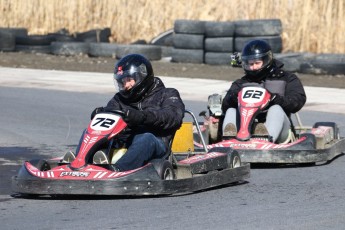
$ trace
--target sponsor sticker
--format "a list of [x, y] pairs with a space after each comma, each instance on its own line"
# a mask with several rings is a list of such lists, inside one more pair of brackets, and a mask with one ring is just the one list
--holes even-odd
[[88, 177], [90, 173], [88, 172], [61, 172], [60, 175], [60, 177], [70, 176], [75, 177]]

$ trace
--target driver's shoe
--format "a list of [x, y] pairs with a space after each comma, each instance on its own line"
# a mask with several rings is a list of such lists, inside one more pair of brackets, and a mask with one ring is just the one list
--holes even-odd
[[100, 150], [96, 152], [93, 157], [93, 164], [109, 164], [109, 160], [106, 154], [103, 150]]
[[265, 125], [263, 124], [265, 123], [257, 123], [256, 125], [255, 123], [254, 132], [252, 132], [256, 135], [265, 135], [263, 136], [269, 135], [269, 134]]
[[66, 152], [62, 159], [61, 163], [70, 163], [75, 159], [75, 155], [72, 151], [68, 150], [70, 151]]

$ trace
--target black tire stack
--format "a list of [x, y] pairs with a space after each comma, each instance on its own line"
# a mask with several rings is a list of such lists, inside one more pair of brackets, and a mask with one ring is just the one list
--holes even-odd
[[23, 28], [0, 28], [0, 51], [8, 52], [15, 51], [16, 47], [16, 37], [19, 36], [27, 36], [28, 32], [27, 29]]
[[136, 53], [140, 54], [144, 56], [148, 59], [152, 61], [155, 60], [160, 60], [162, 56], [162, 50], [160, 46], [144, 44], [134, 44], [130, 45], [118, 45], [116, 51], [116, 58], [119, 59], [127, 55], [132, 53]]
[[282, 24], [280, 19], [262, 19], [258, 20], [244, 20], [234, 21], [235, 25], [235, 29], [234, 36], [235, 36], [234, 43], [234, 52], [241, 52], [245, 44], [252, 40], [257, 39], [265, 40], [271, 46], [273, 53], [282, 53], [282, 40], [281, 36], [282, 32]]
[[185, 20], [181, 19], [174, 22], [173, 47], [171, 51], [171, 62], [177, 62], [194, 63], [199, 64], [204, 63], [204, 51], [205, 23], [204, 21], [190, 20]]
[[203, 63], [214, 65], [228, 65], [231, 60], [231, 54], [234, 52], [241, 52], [245, 44], [250, 41], [256, 39], [260, 39], [264, 40], [270, 44], [274, 53], [281, 53], [282, 49], [282, 40], [281, 36], [282, 30], [282, 22], [278, 19], [245, 20], [235, 21], [222, 21], [224, 22], [188, 20], [179, 19], [174, 22], [173, 44], [173, 48], [171, 52], [172, 62]]
[[16, 36], [16, 45], [15, 50], [19, 52], [30, 53], [44, 53], [48, 54], [51, 53], [51, 46], [50, 46], [52, 42], [56, 41], [55, 37], [51, 35], [27, 35], [25, 36]]
[[17, 34], [16, 37], [16, 42], [15, 51], [19, 52], [28, 53], [43, 53], [48, 54], [52, 53], [51, 45], [52, 43], [61, 41], [62, 42], [71, 42], [76, 40], [73, 36], [69, 35], [67, 30], [63, 29], [55, 33], [51, 33], [44, 35], [29, 35], [26, 33]]
[[231, 60], [231, 55], [233, 52], [234, 33], [235, 27], [235, 23], [228, 21], [220, 22], [206, 21], [205, 24], [205, 45], [204, 49], [205, 53], [205, 63], [212, 65], [229, 65]]

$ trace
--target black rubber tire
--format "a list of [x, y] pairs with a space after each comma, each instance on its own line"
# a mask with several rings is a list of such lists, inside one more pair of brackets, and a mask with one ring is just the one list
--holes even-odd
[[236, 168], [241, 166], [242, 164], [242, 162], [239, 154], [238, 151], [232, 148], [228, 147], [216, 147], [209, 149], [208, 152], [216, 152], [227, 153], [228, 155], [228, 167], [231, 168]]
[[276, 53], [272, 56], [284, 64], [283, 69], [287, 71], [294, 72], [299, 72], [303, 57], [303, 54], [299, 53]]
[[154, 159], [149, 162], [152, 163], [159, 176], [162, 180], [172, 180], [176, 179], [176, 176], [172, 165], [168, 160], [160, 159]]
[[325, 74], [335, 75], [340, 74], [344, 74], [345, 72], [345, 54], [317, 54], [313, 60], [311, 60], [311, 64], [315, 69], [320, 71], [320, 73]]
[[174, 21], [174, 32], [176, 33], [195, 34], [202, 34], [202, 36], [205, 32], [205, 21], [195, 20], [191, 20], [179, 19]]
[[169, 46], [161, 46], [162, 52], [161, 56], [163, 57], [161, 58], [167, 57], [171, 57], [172, 55], [172, 51], [173, 47]]
[[340, 137], [338, 125], [334, 122], [316, 122], [313, 126], [313, 128], [316, 128], [320, 126], [332, 127], [334, 132], [333, 135], [334, 135], [334, 139], [339, 139]]
[[280, 19], [261, 19], [257, 20], [243, 20], [235, 21], [235, 33], [234, 31], [235, 37], [243, 37], [264, 36], [274, 36], [281, 35], [282, 33], [282, 24]]
[[171, 55], [172, 59], [171, 60], [172, 62], [185, 63], [194, 63], [199, 64], [204, 63], [204, 50], [202, 49], [179, 49], [173, 48], [171, 51]]
[[219, 37], [215, 38], [206, 38], [205, 41], [205, 52], [229, 52], [229, 53], [233, 52], [233, 46], [234, 38], [232, 37]]
[[215, 124], [210, 124], [209, 129], [209, 134], [208, 139], [209, 137], [209, 144], [212, 144], [217, 142], [219, 138], [218, 137], [219, 123]]
[[234, 51], [237, 52], [241, 52], [246, 43], [250, 42], [250, 41], [258, 39], [266, 41], [271, 47], [273, 53], [281, 53], [282, 49], [282, 40], [281, 36], [258, 36], [256, 37], [235, 37], [234, 42]]
[[231, 59], [231, 53], [223, 52], [206, 52], [205, 55], [205, 63], [211, 65], [230, 65]]
[[51, 46], [51, 50], [52, 54], [59, 55], [69, 56], [82, 55], [88, 54], [89, 50], [89, 45], [88, 43], [80, 42], [52, 42]]
[[42, 171], [47, 171], [51, 169], [50, 165], [49, 164], [46, 160], [38, 159], [33, 159], [28, 162], [31, 164], [39, 170]]
[[49, 45], [16, 45], [15, 50], [15, 51], [19, 52], [28, 53], [40, 53], [51, 54], [51, 46]]
[[205, 36], [208, 37], [233, 37], [234, 35], [235, 28], [235, 24], [234, 22], [226, 21], [221, 22], [211, 21], [206, 21], [205, 24]]
[[187, 49], [203, 49], [204, 47], [204, 35], [192, 34], [182, 34], [174, 33], [173, 38], [173, 46], [174, 48]]
[[111, 31], [110, 28], [107, 28], [103, 29], [95, 29], [84, 32], [78, 33], [75, 34], [76, 40], [82, 42], [109, 42], [109, 36], [111, 35]]
[[48, 36], [50, 36], [54, 38], [56, 42], [77, 42], [76, 38], [72, 36], [67, 34], [53, 33], [48, 33]]
[[31, 35], [27, 36], [16, 36], [16, 44], [19, 45], [32, 45], [36, 46], [49, 45], [56, 40], [54, 36], [46, 35]]
[[15, 49], [15, 36], [12, 34], [8, 32], [5, 32], [0, 30], [0, 51], [14, 51]]
[[97, 43], [91, 42], [93, 43], [89, 43], [89, 56], [94, 57], [111, 57], [115, 59], [118, 46], [118, 44], [112, 43]]
[[231, 148], [228, 152], [228, 157], [229, 155], [228, 161], [229, 159], [228, 165], [229, 163], [229, 168], [236, 168], [241, 166], [242, 164], [241, 159], [239, 154], [236, 150], [232, 149]]
[[121, 58], [129, 54], [135, 53], [140, 54], [146, 57], [147, 59], [152, 60], [160, 60], [162, 55], [162, 51], [160, 46], [152, 45], [142, 45], [136, 44], [138, 45], [119, 45], [117, 49], [116, 56], [116, 58], [120, 59]]
[[27, 36], [28, 34], [28, 30], [25, 28], [0, 28], [0, 32], [4, 32], [9, 33], [15, 36]]

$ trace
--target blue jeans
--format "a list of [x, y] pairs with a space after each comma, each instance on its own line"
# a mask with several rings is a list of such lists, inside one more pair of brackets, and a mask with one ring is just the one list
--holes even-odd
[[127, 151], [115, 164], [115, 166], [122, 171], [132, 170], [138, 168], [142, 166], [150, 160], [156, 158], [160, 158], [164, 156], [166, 152], [166, 147], [164, 143], [161, 139], [156, 137], [150, 133], [142, 133], [144, 134], [139, 134], [134, 137], [132, 142]]

